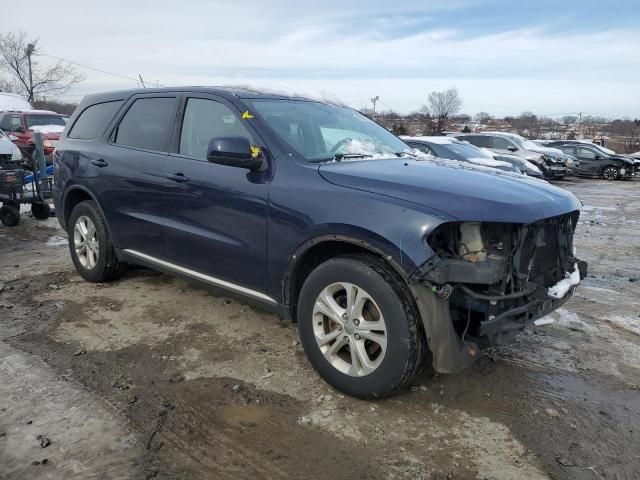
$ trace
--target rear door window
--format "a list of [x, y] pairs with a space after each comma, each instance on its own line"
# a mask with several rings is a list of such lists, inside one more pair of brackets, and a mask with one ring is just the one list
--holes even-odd
[[180, 138], [179, 154], [206, 160], [209, 142], [214, 138], [229, 137], [244, 137], [253, 142], [251, 135], [240, 119], [225, 105], [215, 100], [196, 98], [189, 98], [185, 107]]
[[154, 97], [150, 98], [138, 98], [130, 107], [120, 122], [115, 132], [114, 143], [118, 145], [133, 147], [146, 150], [163, 152], [167, 151], [172, 131], [176, 101], [176, 97]]
[[472, 144], [479, 147], [488, 148], [493, 148], [490, 141], [491, 137], [483, 136], [466, 136], [464, 137], [459, 137], [460, 140], [467, 141]]
[[123, 101], [112, 101], [89, 106], [83, 111], [77, 119], [68, 135], [69, 138], [87, 140], [95, 139], [103, 132], [115, 113], [122, 105]]

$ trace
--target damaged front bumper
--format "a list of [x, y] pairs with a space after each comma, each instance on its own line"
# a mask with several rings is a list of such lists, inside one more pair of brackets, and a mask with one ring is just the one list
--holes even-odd
[[[573, 234], [578, 217], [578, 211], [566, 215], [545, 220], [529, 225], [484, 225], [480, 227], [460, 227], [457, 236], [455, 228], [451, 228], [433, 242], [436, 254], [410, 276], [411, 287], [423, 320], [436, 372], [451, 373], [466, 367], [479, 356], [478, 346], [484, 343], [503, 344], [513, 340], [516, 334], [559, 307], [569, 299], [587, 272], [587, 263], [576, 258], [573, 246]], [[455, 237], [453, 241], [445, 240], [451, 236]]]

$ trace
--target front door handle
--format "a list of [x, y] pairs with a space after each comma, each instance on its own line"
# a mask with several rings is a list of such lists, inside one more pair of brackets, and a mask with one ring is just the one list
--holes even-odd
[[92, 160], [91, 163], [93, 165], [102, 168], [108, 166], [108, 162], [107, 162], [103, 159], [98, 159], [96, 160]]
[[185, 174], [180, 173], [177, 173], [173, 174], [165, 174], [166, 178], [179, 183], [184, 183], [189, 181], [189, 178], [184, 175]]

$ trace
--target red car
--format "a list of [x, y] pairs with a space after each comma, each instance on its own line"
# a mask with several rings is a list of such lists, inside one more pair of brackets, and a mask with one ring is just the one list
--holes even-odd
[[51, 111], [37, 110], [31, 110], [29, 111], [8, 111], [0, 112], [0, 127], [19, 148], [22, 153], [26, 163], [31, 163], [35, 149], [34, 138], [34, 132], [39, 131], [42, 135], [44, 150], [45, 155], [50, 158], [58, 142], [60, 135], [66, 124], [66, 117]]

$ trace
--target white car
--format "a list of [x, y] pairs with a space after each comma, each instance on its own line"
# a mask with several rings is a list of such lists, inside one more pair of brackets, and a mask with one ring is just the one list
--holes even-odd
[[5, 168], [9, 162], [10, 163], [18, 162], [22, 160], [22, 155], [19, 149], [1, 129], [0, 131], [0, 169]]

